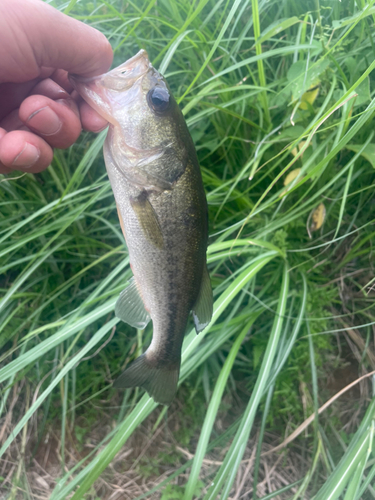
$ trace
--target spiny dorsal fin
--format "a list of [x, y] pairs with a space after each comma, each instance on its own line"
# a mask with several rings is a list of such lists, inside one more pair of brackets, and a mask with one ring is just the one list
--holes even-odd
[[138, 197], [129, 199], [135, 213], [146, 238], [158, 248], [163, 248], [164, 244], [161, 228], [155, 211], [150, 202], [146, 191], [143, 191]]
[[192, 311], [195, 327], [197, 334], [205, 328], [209, 323], [211, 319], [213, 311], [213, 300], [212, 289], [209, 274], [206, 266], [204, 266], [200, 290], [195, 304]]
[[142, 299], [138, 291], [134, 277], [129, 282], [129, 284], [120, 294], [115, 306], [115, 315], [123, 321], [136, 328], [140, 329], [144, 329], [150, 320], [150, 315], [146, 310]]

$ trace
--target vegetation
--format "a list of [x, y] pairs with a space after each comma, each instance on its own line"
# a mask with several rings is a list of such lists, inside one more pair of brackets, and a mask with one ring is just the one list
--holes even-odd
[[[185, 115], [198, 152], [209, 205], [210, 235], [208, 262], [214, 293], [214, 314], [210, 326], [197, 337], [190, 323], [184, 344], [179, 393], [169, 409], [158, 407], [142, 390], [115, 391], [111, 382], [150, 341], [152, 326], [137, 332], [114, 317], [114, 302], [132, 274], [101, 152], [105, 134], [84, 134], [69, 151], [56, 151], [51, 168], [39, 175], [0, 176], [0, 333], [2, 398], [0, 404], [0, 491], [9, 498], [92, 499], [275, 499], [354, 500], [374, 498], [375, 457], [374, 453], [375, 403], [371, 374], [375, 370], [374, 243], [375, 138], [374, 134], [375, 0], [171, 0], [124, 2], [120, 0], [52, 1], [48, 3], [104, 32], [115, 49], [115, 66], [145, 47], [154, 65], [165, 75]], [[360, 377], [364, 378], [342, 394], [338, 392]]]

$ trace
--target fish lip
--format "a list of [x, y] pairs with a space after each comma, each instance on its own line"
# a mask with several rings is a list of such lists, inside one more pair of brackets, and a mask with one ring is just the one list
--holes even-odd
[[144, 70], [146, 71], [152, 66], [149, 59], [148, 53], [143, 48], [139, 52], [122, 64], [106, 73], [101, 74], [96, 76], [86, 77], [77, 74], [69, 73], [68, 78], [70, 82], [75, 89], [76, 85], [76, 82], [87, 84], [97, 81], [107, 75], [115, 74], [124, 70], [133, 70], [138, 66], [140, 61], [143, 61], [144, 65]]
[[68, 78], [75, 91], [101, 116], [114, 126], [115, 123], [112, 117], [110, 109], [104, 98], [105, 89], [100, 85], [100, 81], [103, 75], [100, 75], [92, 77], [85, 77], [69, 73]]
[[143, 77], [151, 69], [153, 69], [147, 53], [143, 48], [139, 52], [119, 66], [105, 73], [95, 76], [87, 77], [76, 74], [68, 74], [68, 79], [75, 90], [81, 95], [85, 95], [85, 87], [98, 90], [102, 87], [103, 88], [116, 89], [110, 83], [120, 78], [123, 82], [121, 90], [125, 90], [132, 87], [136, 81]]
[[140, 60], [143, 60], [148, 69], [151, 65], [148, 54], [145, 49], [141, 49], [139, 52], [129, 59], [124, 63], [116, 68], [114, 68], [118, 70], [121, 68], [126, 68], [133, 69], [138, 65]]
[[87, 87], [92, 86], [96, 86], [96, 83], [100, 80], [103, 75], [94, 76], [90, 77], [85, 77], [77, 74], [73, 74], [69, 73], [68, 75], [68, 79], [75, 91], [76, 90], [81, 96], [81, 90], [82, 86], [86, 86]]

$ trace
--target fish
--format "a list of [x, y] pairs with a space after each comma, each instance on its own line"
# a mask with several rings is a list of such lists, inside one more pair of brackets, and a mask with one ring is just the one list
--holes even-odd
[[175, 397], [178, 385], [183, 340], [191, 311], [197, 334], [210, 323], [213, 310], [213, 295], [206, 259], [208, 236], [208, 207], [196, 150], [183, 115], [164, 77], [153, 67], [145, 50], [140, 50], [136, 55], [108, 73], [89, 78], [70, 75], [72, 85], [88, 104], [110, 123], [103, 149], [106, 168], [116, 202], [119, 220], [128, 250], [133, 277], [120, 295], [115, 306], [115, 315], [133, 327], [144, 329], [151, 318], [153, 325], [152, 341], [146, 351], [128, 366], [114, 383], [117, 388], [143, 387], [156, 403], [169, 405]]

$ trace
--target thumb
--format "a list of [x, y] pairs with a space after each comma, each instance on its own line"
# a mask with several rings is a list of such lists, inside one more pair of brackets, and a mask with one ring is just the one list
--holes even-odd
[[112, 49], [108, 41], [104, 35], [95, 29], [62, 13], [40, 0], [0, 0], [0, 82], [23, 82], [40, 76], [42, 67], [50, 67], [85, 76], [94, 76], [107, 71], [111, 64], [113, 56]]

